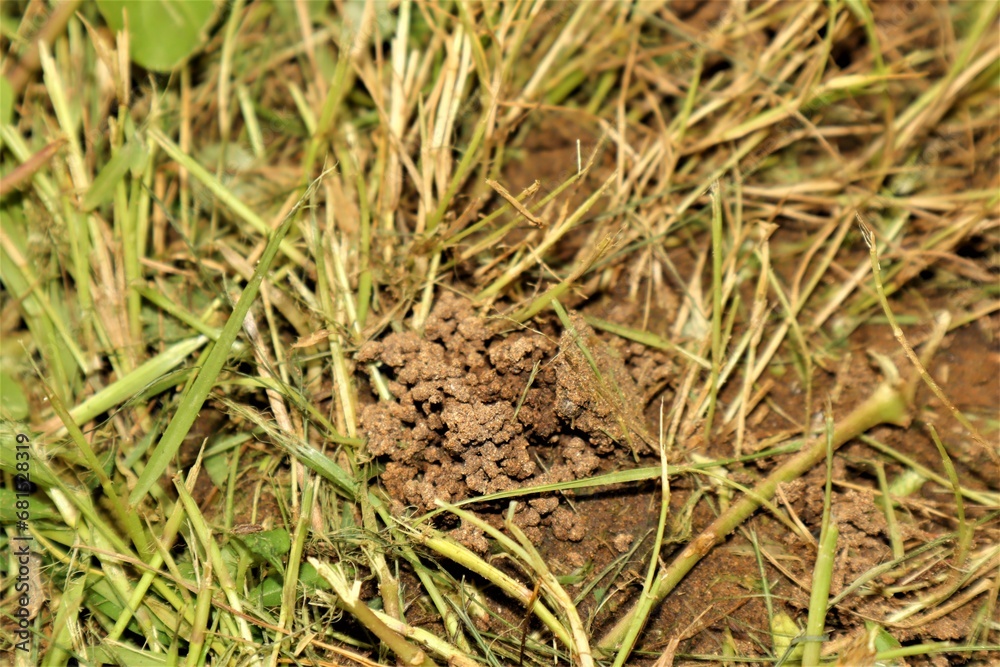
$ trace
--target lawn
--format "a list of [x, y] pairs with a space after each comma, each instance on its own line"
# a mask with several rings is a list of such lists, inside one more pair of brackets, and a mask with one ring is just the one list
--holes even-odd
[[0, 574], [0, 648], [12, 665], [886, 665], [994, 664], [1000, 660], [1000, 45], [999, 3], [842, 0], [696, 2], [579, 0], [89, 1], [9, 0], [0, 7]]

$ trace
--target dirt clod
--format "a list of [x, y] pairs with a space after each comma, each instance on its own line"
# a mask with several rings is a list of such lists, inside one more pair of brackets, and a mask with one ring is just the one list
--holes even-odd
[[[533, 484], [571, 480], [591, 475], [608, 455], [646, 450], [641, 394], [620, 356], [578, 316], [573, 316], [574, 331], [563, 332], [556, 345], [554, 332], [517, 331], [504, 334], [493, 333], [466, 300], [446, 292], [441, 295], [428, 319], [423, 338], [414, 332], [391, 333], [382, 340], [364, 345], [358, 353], [359, 361], [378, 363], [396, 400], [373, 403], [363, 408], [360, 419], [371, 455], [386, 460], [382, 482], [400, 509], [407, 504], [423, 512], [433, 508], [436, 498], [449, 502]], [[577, 541], [585, 534], [569, 510], [558, 509], [558, 497], [533, 498], [515, 519], [530, 536], [540, 535], [538, 526], [549, 524], [558, 539]], [[483, 546], [466, 526], [457, 537], [477, 549]]]
[[629, 549], [634, 541], [634, 536], [626, 533], [619, 533], [613, 538], [612, 545], [617, 552], [621, 554], [626, 553]]
[[635, 452], [646, 451], [643, 441], [648, 439], [643, 426], [641, 412], [642, 403], [634, 380], [626, 369], [622, 360], [611, 347], [602, 343], [580, 316], [572, 316], [573, 331], [565, 330], [559, 340], [562, 353], [556, 363], [557, 386], [556, 397], [556, 414], [575, 428], [588, 434], [598, 453], [607, 453], [613, 450], [617, 442], [626, 441]]

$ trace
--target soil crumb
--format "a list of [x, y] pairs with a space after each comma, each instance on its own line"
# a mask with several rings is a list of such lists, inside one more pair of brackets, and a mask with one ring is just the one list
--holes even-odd
[[[540, 329], [498, 333], [464, 299], [445, 291], [438, 300], [427, 321], [423, 337], [414, 332], [391, 333], [380, 341], [368, 343], [357, 352], [359, 362], [379, 362], [395, 401], [380, 401], [363, 407], [360, 419], [370, 454], [386, 461], [381, 481], [401, 512], [408, 505], [421, 512], [433, 509], [436, 498], [448, 502], [525, 486], [577, 479], [591, 475], [604, 463], [649, 451], [640, 390], [616, 349], [601, 340], [580, 316], [572, 315], [573, 329], [557, 334], [549, 324]], [[542, 497], [525, 504], [517, 519], [530, 537], [540, 538], [539, 526], [550, 526], [559, 540], [579, 541], [585, 532], [573, 513], [559, 506], [558, 499]], [[463, 528], [467, 543], [481, 548], [486, 544], [468, 528]]]

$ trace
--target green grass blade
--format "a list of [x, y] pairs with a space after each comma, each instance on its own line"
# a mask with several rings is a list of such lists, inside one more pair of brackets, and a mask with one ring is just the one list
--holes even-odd
[[[214, 175], [207, 170], [200, 164], [182, 151], [180, 147], [159, 130], [153, 129], [149, 131], [150, 137], [173, 159], [206, 187], [230, 210], [238, 217], [262, 234], [267, 234], [271, 231], [269, 225], [256, 213], [245, 204]], [[303, 255], [290, 244], [282, 241], [279, 248], [287, 257], [300, 266], [304, 265], [308, 262]], [[288, 219], [282, 222], [282, 227], [287, 227]], [[282, 239], [287, 232], [287, 228], [281, 234]]]
[[178, 366], [186, 358], [207, 343], [207, 337], [198, 336], [176, 344], [138, 367], [130, 373], [93, 395], [70, 410], [69, 414], [77, 424], [84, 424], [99, 415], [143, 392], [145, 389]]
[[142, 500], [159, 477], [166, 469], [190, 429], [229, 355], [247, 313], [260, 288], [261, 283], [276, 255], [280, 246], [292, 223], [291, 213], [273, 233], [255, 270], [226, 324], [218, 340], [207, 354], [201, 369], [182, 397], [177, 410], [147, 465], [140, 476], [129, 498], [129, 504], [134, 507]]

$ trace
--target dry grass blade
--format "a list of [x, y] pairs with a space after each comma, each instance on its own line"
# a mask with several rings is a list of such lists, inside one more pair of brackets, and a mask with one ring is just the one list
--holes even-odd
[[[131, 3], [126, 17], [103, 3], [17, 1], [0, 4], [0, 467], [1, 574], [12, 578], [25, 567], [30, 599], [7, 598], [3, 644], [21, 664], [406, 664], [503, 665], [775, 662], [997, 661], [998, 499], [998, 267], [997, 4], [768, 0], [732, 3], [525, 0], [479, 3], [414, 1]], [[826, 449], [822, 405], [836, 417]], [[829, 454], [825, 492], [818, 463]]]

